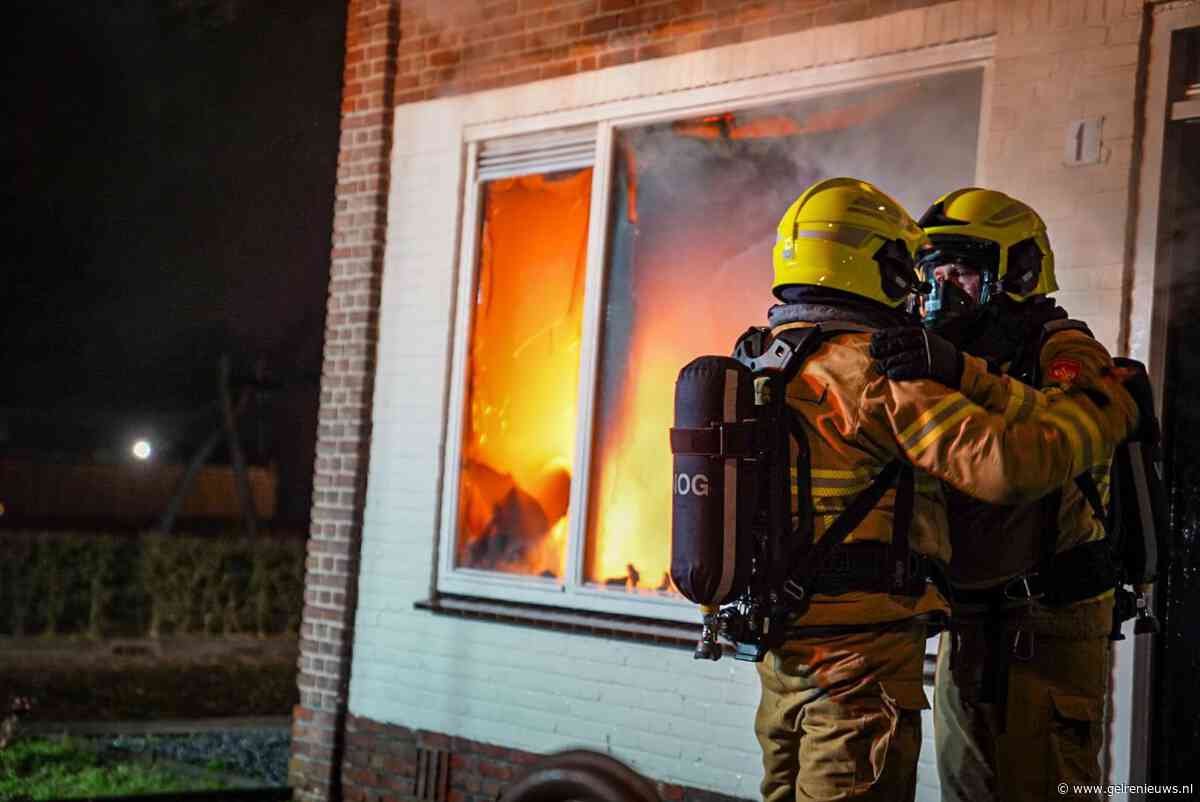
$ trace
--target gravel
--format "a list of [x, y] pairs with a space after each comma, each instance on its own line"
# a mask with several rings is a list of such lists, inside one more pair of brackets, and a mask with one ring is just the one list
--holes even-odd
[[265, 785], [286, 786], [290, 745], [290, 732], [285, 729], [218, 731], [179, 735], [118, 736], [107, 741], [109, 748], [173, 760], [261, 781]]

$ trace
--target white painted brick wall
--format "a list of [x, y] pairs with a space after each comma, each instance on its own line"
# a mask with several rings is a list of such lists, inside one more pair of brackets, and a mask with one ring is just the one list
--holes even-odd
[[[1087, 321], [1102, 342], [1116, 354], [1123, 349], [1121, 306], [1132, 165], [1136, 78], [1142, 3], [1125, 0], [1066, 0], [1050, 3], [1033, 0], [1014, 0], [999, 9], [991, 119], [983, 171], [987, 184], [1031, 203], [1047, 220], [1061, 291], [1057, 297], [1073, 316]], [[1103, 116], [1104, 160], [1098, 165], [1066, 168], [1062, 161], [1068, 121]]]
[[[1060, 297], [1074, 315], [1088, 319], [1109, 347], [1117, 347], [1133, 113], [1132, 77], [1136, 70], [1136, 4], [1098, 0], [1058, 3], [967, 1], [877, 19], [459, 98], [397, 108], [372, 449], [350, 699], [354, 715], [540, 752], [578, 746], [607, 750], [656, 779], [749, 797], [758, 796], [759, 752], [751, 730], [758, 689], [753, 667], [731, 661], [697, 663], [684, 651], [434, 615], [412, 607], [428, 595], [437, 517], [448, 336], [451, 317], [464, 126], [590, 107], [626, 99], [872, 56], [1000, 31], [983, 169], [988, 183], [1029, 201], [1046, 216], [1059, 257]], [[1059, 162], [1067, 120], [1103, 114], [1108, 161], [1092, 168], [1064, 168]], [[927, 713], [918, 799], [938, 799]]]

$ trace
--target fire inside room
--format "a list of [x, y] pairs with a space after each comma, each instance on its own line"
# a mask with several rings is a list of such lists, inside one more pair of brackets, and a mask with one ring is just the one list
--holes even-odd
[[970, 184], [974, 176], [982, 74], [967, 70], [735, 111], [619, 128], [615, 135], [608, 226], [587, 492], [572, 492], [578, 413], [593, 168], [563, 170], [485, 181], [482, 186], [480, 234], [470, 324], [454, 567], [515, 574], [556, 582], [567, 580], [572, 500], [584, 504], [579, 582], [589, 586], [648, 595], [674, 595], [669, 578], [671, 457], [665, 441], [671, 424], [674, 380], [679, 368], [700, 353], [725, 353], [749, 325], [764, 325], [770, 303], [770, 256], [777, 220], [798, 190], [821, 178], [843, 174], [869, 177], [911, 208], [924, 208], [944, 187]]

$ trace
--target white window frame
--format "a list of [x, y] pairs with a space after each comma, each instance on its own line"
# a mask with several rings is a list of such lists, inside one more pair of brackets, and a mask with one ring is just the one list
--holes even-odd
[[[462, 211], [451, 368], [443, 474], [436, 590], [442, 593], [693, 623], [700, 619], [695, 605], [679, 598], [624, 593], [583, 584], [582, 578], [591, 476], [591, 458], [605, 288], [614, 132], [622, 129], [721, 112], [741, 110], [856, 90], [932, 75], [983, 68], [975, 179], [983, 182], [993, 71], [993, 40], [988, 38], [656, 95], [490, 123], [468, 124], [461, 131], [466, 173], [461, 195]], [[482, 143], [524, 136], [544, 136], [552, 131], [590, 125], [596, 128], [580, 355], [577, 431], [569, 501], [568, 548], [565, 576], [555, 579], [455, 567], [455, 559], [468, 358], [482, 209], [482, 184], [477, 171]]]

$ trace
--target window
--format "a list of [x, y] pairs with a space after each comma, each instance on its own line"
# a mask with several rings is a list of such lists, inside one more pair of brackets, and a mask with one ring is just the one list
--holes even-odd
[[455, 553], [455, 566], [558, 579], [564, 575], [566, 530], [575, 435], [582, 308], [592, 168], [495, 179], [482, 183], [482, 225], [472, 313]]
[[725, 353], [749, 325], [763, 325], [771, 302], [771, 250], [779, 217], [806, 186], [821, 178], [848, 174], [877, 182], [918, 216], [939, 194], [974, 181], [983, 74], [977, 67], [821, 94], [638, 119], [611, 119], [580, 129], [471, 144], [464, 232], [439, 585], [446, 592], [692, 621], [695, 609], [675, 593], [669, 581], [671, 459], [665, 436], [672, 420], [674, 379], [680, 367], [701, 353]]

